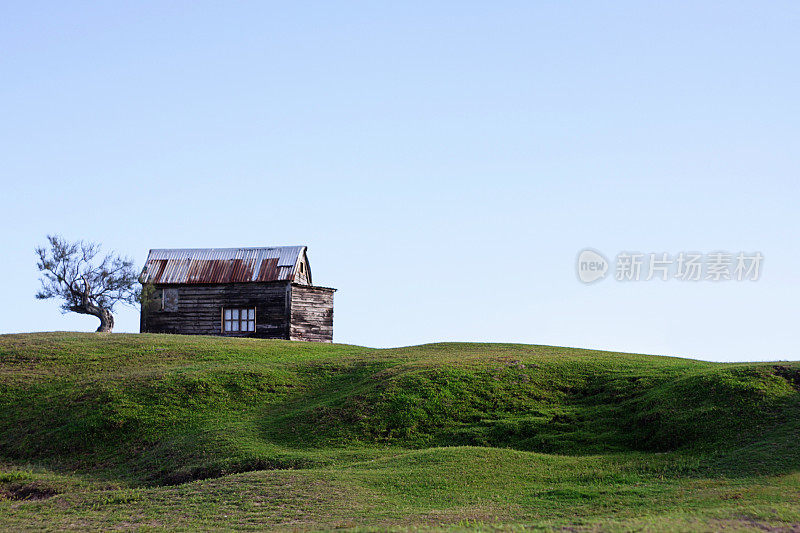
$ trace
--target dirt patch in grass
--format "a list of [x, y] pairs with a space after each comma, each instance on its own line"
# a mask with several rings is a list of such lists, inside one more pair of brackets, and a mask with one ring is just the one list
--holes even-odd
[[719, 529], [722, 530], [728, 529], [733, 530], [744, 530], [763, 531], [773, 533], [800, 533], [800, 524], [772, 524], [748, 517], [741, 517], [733, 520], [719, 520], [714, 523], [720, 525]]
[[22, 484], [20, 483], [10, 484], [0, 488], [0, 499], [19, 500], [43, 500], [56, 495], [57, 491], [49, 486], [34, 482]]

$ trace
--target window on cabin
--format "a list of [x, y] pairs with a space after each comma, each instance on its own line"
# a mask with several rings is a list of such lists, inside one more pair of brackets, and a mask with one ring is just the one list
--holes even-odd
[[174, 312], [178, 310], [178, 294], [179, 294], [177, 289], [164, 289], [162, 293], [161, 308], [164, 311], [170, 312]]
[[227, 333], [250, 332], [255, 332], [255, 308], [223, 308], [223, 332]]
[[304, 263], [301, 262], [300, 265], [300, 272], [303, 273], [304, 271]]

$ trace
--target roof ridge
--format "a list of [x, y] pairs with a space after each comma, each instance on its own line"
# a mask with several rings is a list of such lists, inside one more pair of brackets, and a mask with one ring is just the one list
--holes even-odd
[[173, 250], [178, 251], [201, 250], [253, 250], [270, 249], [293, 248], [307, 248], [307, 245], [280, 245], [278, 246], [268, 246], [246, 247], [214, 247], [192, 248], [154, 248], [149, 251], [162, 251]]

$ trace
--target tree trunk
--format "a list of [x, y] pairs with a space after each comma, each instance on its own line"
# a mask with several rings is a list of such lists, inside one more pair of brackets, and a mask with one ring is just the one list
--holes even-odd
[[96, 331], [99, 332], [112, 332], [114, 325], [114, 319], [112, 314], [109, 310], [105, 309], [100, 309], [98, 314], [94, 315], [100, 319], [100, 325]]
[[95, 332], [112, 332], [114, 324], [114, 319], [111, 311], [110, 310], [89, 304], [89, 305], [74, 306], [69, 308], [69, 310], [78, 313], [91, 315], [97, 317], [100, 321], [100, 325]]

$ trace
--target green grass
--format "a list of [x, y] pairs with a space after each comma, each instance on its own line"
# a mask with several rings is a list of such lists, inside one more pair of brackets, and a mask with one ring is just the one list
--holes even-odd
[[383, 350], [355, 346], [161, 335], [44, 333], [0, 336], [0, 527], [7, 529], [231, 529], [501, 529], [656, 530], [760, 530], [800, 525], [800, 363], [718, 364], [685, 359], [531, 345], [447, 343]]

